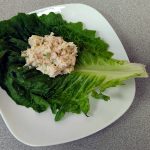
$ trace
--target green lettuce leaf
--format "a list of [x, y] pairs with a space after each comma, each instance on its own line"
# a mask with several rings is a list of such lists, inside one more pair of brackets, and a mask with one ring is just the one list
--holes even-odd
[[[89, 94], [90, 94], [97, 99], [103, 99], [106, 101], [110, 99], [110, 97], [102, 93], [109, 87], [114, 87], [122, 84], [126, 80], [137, 77], [147, 77], [145, 66], [137, 63], [131, 63], [121, 60], [117, 60], [112, 57], [113, 53], [109, 51], [109, 45], [104, 40], [99, 37], [96, 37], [96, 31], [84, 29], [82, 22], [74, 23], [69, 23], [63, 19], [60, 14], [51, 13], [47, 15], [43, 15], [39, 17], [35, 14], [28, 15], [23, 13], [21, 13], [7, 21], [0, 21], [0, 86], [7, 91], [7, 92], [17, 104], [32, 108], [38, 112], [43, 112], [49, 107], [51, 108], [52, 112], [55, 116], [55, 120], [58, 121], [62, 119], [67, 111], [78, 114], [83, 113], [87, 116], [90, 107], [89, 100]], [[72, 73], [54, 78], [44, 75], [39, 71], [34, 68], [31, 69], [24, 67], [25, 61], [21, 56], [21, 51], [26, 49], [29, 46], [27, 41], [30, 36], [34, 34], [41, 36], [52, 33], [53, 31], [55, 35], [62, 36], [65, 40], [74, 42], [78, 48], [78, 55], [75, 69]]]

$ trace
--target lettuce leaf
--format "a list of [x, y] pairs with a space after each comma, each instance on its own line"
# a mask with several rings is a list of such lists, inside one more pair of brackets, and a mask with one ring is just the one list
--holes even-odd
[[[147, 77], [145, 66], [137, 63], [131, 63], [121, 60], [117, 60], [112, 57], [113, 53], [109, 51], [109, 45], [99, 37], [96, 37], [96, 31], [84, 29], [82, 22], [74, 23], [69, 23], [64, 20], [60, 14], [51, 13], [47, 15], [43, 15], [39, 17], [35, 14], [28, 15], [23, 13], [21, 13], [7, 21], [0, 21], [0, 86], [7, 91], [7, 92], [17, 104], [32, 108], [38, 112], [44, 112], [49, 106], [51, 109], [53, 114], [55, 114], [55, 120], [58, 121], [62, 119], [66, 112], [70, 112], [80, 114], [82, 111], [86, 116], [90, 108], [89, 99], [89, 94], [98, 99], [103, 99], [107, 101], [111, 98], [102, 93], [108, 88], [123, 84], [124, 81], [130, 78], [141, 77]], [[30, 36], [34, 34], [43, 36], [52, 32], [56, 35], [61, 36], [67, 41], [72, 41], [78, 46], [78, 55], [75, 69], [72, 73], [54, 78], [44, 75], [39, 71], [34, 68], [30, 69], [24, 67], [25, 61], [20, 55], [22, 50], [24, 50], [29, 46], [27, 41]], [[99, 91], [95, 90], [99, 88]]]

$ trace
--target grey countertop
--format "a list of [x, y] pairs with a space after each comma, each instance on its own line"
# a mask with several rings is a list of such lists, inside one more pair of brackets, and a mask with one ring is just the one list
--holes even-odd
[[[6, 126], [1, 117], [0, 118], [0, 150], [35, 150], [33, 149], [40, 150], [104, 150], [150, 150], [150, 78], [146, 79], [136, 79], [136, 95], [133, 103], [130, 109], [121, 118], [111, 125], [103, 130], [83, 139], [68, 143], [55, 146], [44, 147], [40, 148], [35, 148], [27, 146], [21, 143], [14, 138], [8, 130]], [[0, 20], [7, 19], [14, 15], [18, 12], [29, 12], [41, 8], [53, 5], [68, 3], [82, 3], [87, 4], [95, 8], [99, 11], [106, 17], [117, 33], [121, 40], [127, 52], [129, 57], [132, 62], [139, 62], [147, 65], [147, 71], [150, 72], [150, 0], [97, 0], [0, 0]]]

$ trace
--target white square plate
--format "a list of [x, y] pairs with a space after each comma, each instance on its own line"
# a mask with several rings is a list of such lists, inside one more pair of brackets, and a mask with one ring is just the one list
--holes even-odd
[[[63, 120], [59, 122], [55, 122], [52, 114], [50, 109], [45, 112], [39, 114], [30, 109], [20, 106], [16, 105], [6, 93], [4, 90], [0, 89], [0, 111], [3, 118], [7, 126], [13, 135], [20, 141], [28, 145], [35, 146], [44, 146], [64, 143], [82, 138], [92, 134], [106, 127], [115, 121], [121, 116], [125, 113], [130, 106], [133, 100], [135, 93], [135, 84], [134, 80], [129, 80], [131, 81], [127, 81], [125, 86], [120, 86], [116, 88], [111, 88], [105, 92], [111, 96], [111, 100], [107, 102], [101, 100], [97, 101], [91, 100], [91, 105], [90, 118], [83, 115], [67, 114]], [[99, 12], [92, 8], [86, 5], [80, 4], [68, 4], [62, 5], [49, 7], [34, 11], [39, 15], [46, 14], [50, 12], [61, 13], [64, 19], [68, 21], [75, 22], [82, 21], [84, 24], [87, 29], [97, 30], [97, 35], [102, 37], [110, 46], [110, 50], [115, 54], [114, 57], [120, 59], [128, 60], [127, 55], [118, 37], [115, 32], [107, 21]]]

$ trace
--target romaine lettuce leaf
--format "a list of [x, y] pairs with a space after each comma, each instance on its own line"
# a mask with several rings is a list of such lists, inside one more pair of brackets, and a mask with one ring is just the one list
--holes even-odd
[[[7, 91], [7, 92], [17, 104], [32, 108], [38, 112], [43, 112], [50, 106], [53, 114], [55, 114], [55, 120], [57, 121], [62, 119], [66, 112], [79, 113], [83, 112], [86, 116], [90, 108], [89, 99], [89, 94], [96, 98], [100, 99], [109, 100], [109, 96], [102, 94], [108, 88], [123, 84], [124, 81], [130, 78], [141, 77], [147, 77], [145, 66], [137, 63], [131, 63], [121, 60], [117, 60], [112, 57], [113, 53], [108, 50], [109, 48], [108, 44], [100, 38], [95, 35], [96, 32], [91, 30], [83, 29], [83, 25], [81, 22], [75, 23], [69, 23], [64, 20], [60, 14], [51, 13], [47, 15], [43, 15], [39, 17], [35, 14], [28, 15], [21, 13], [9, 20], [0, 22], [0, 86]], [[25, 61], [20, 55], [22, 50], [24, 50], [29, 46], [27, 41], [30, 36], [34, 34], [43, 36], [44, 35], [49, 34], [53, 31], [55, 35], [62, 36], [65, 40], [74, 42], [78, 48], [78, 55], [75, 69], [72, 73], [54, 78], [44, 75], [39, 71], [34, 68], [31, 69], [24, 67]], [[95, 90], [99, 88], [99, 91]]]

